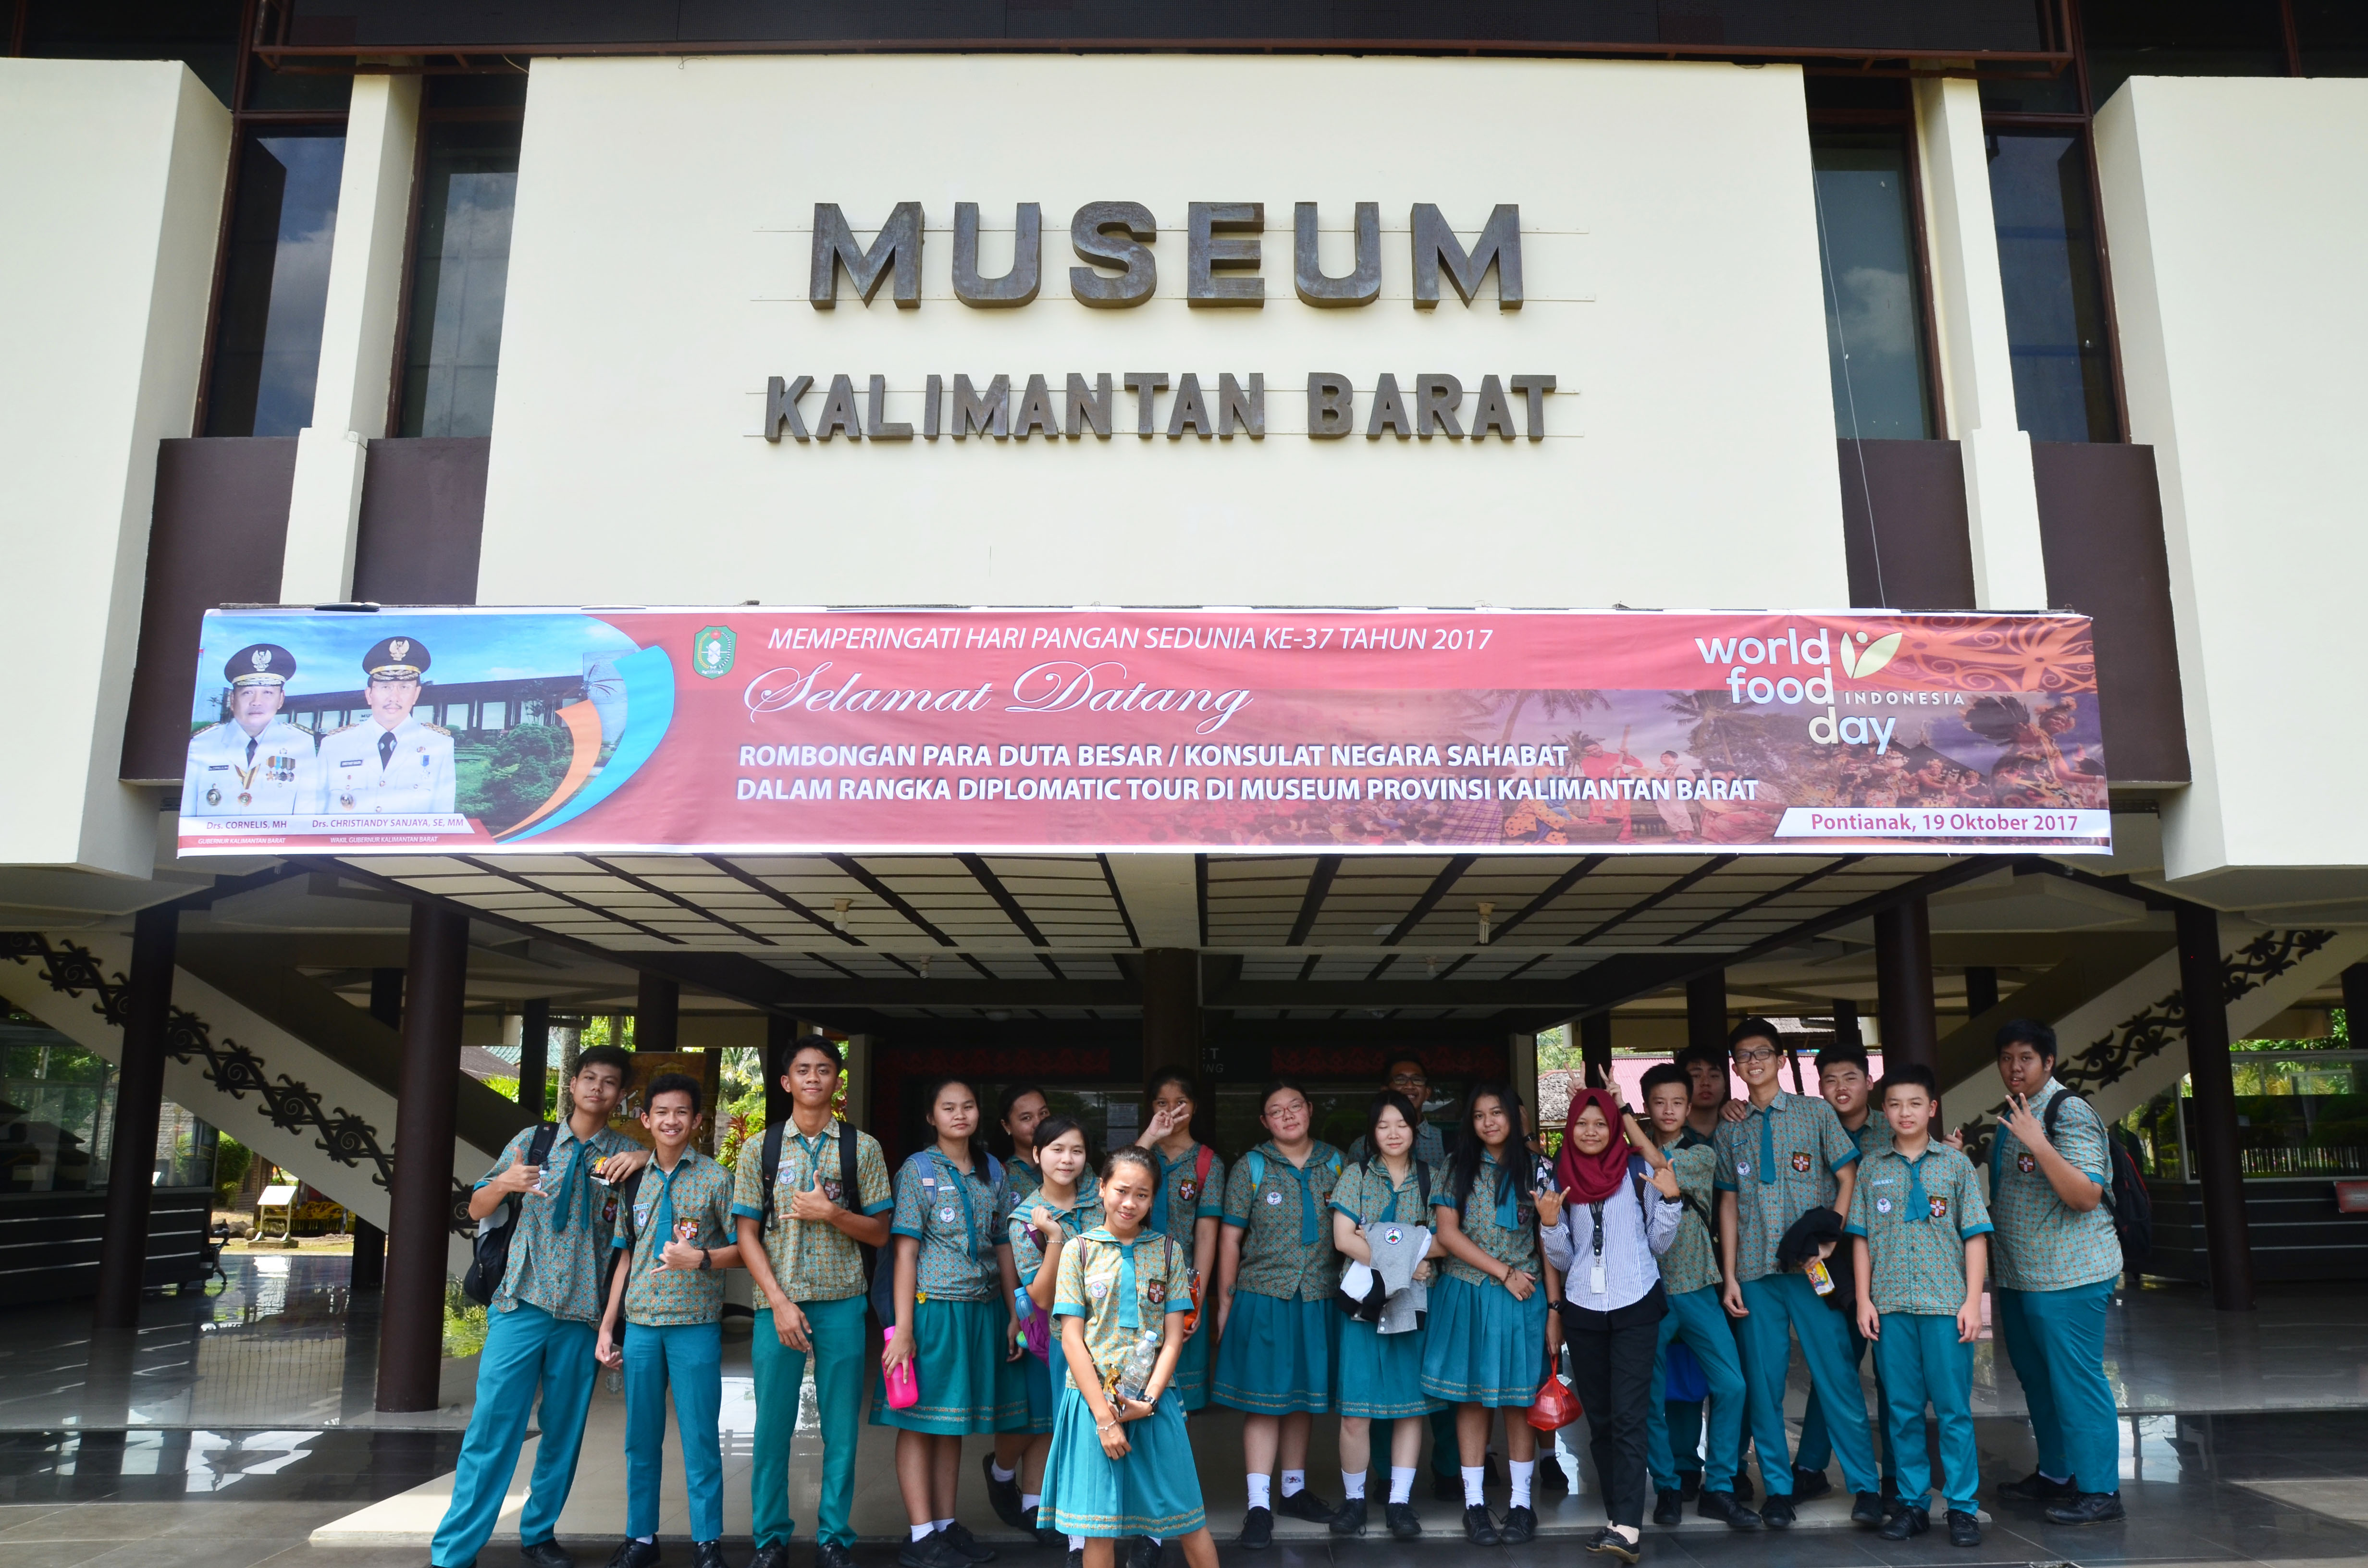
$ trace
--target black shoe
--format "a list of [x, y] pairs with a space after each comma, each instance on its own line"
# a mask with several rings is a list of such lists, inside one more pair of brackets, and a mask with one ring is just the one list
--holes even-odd
[[694, 1568], [727, 1568], [722, 1545], [719, 1540], [695, 1542], [693, 1548]]
[[1273, 1529], [1273, 1515], [1270, 1509], [1263, 1507], [1251, 1507], [1246, 1513], [1236, 1544], [1243, 1551], [1258, 1551], [1267, 1549], [1271, 1543]]
[[617, 1550], [609, 1562], [608, 1568], [653, 1568], [663, 1559], [660, 1548], [654, 1540], [647, 1542], [628, 1539]]
[[752, 1558], [749, 1568], [787, 1568], [787, 1547], [778, 1543], [757, 1549]]
[[1951, 1508], [1947, 1513], [1946, 1520], [1951, 1546], [1958, 1548], [1975, 1548], [1982, 1544], [1982, 1536], [1977, 1517], [1974, 1513]]
[[1762, 1516], [1737, 1501], [1733, 1494], [1706, 1490], [1700, 1494], [1696, 1510], [1700, 1517], [1719, 1520], [1738, 1530], [1758, 1529], [1762, 1524]]
[[576, 1568], [574, 1558], [553, 1540], [547, 1540], [529, 1545], [522, 1543], [519, 1550], [521, 1560], [529, 1568]]
[[1497, 1546], [1501, 1544], [1501, 1539], [1493, 1517], [1485, 1504], [1467, 1505], [1464, 1510], [1463, 1526], [1467, 1540], [1472, 1544], [1479, 1546]]
[[1433, 1496], [1437, 1502], [1460, 1503], [1463, 1495], [1460, 1476], [1454, 1473], [1441, 1474], [1434, 1472], [1432, 1479]]
[[955, 1521], [938, 1532], [938, 1539], [951, 1548], [960, 1560], [972, 1563], [983, 1563], [994, 1561], [997, 1554], [996, 1551], [979, 1543], [964, 1525]]
[[1770, 1495], [1759, 1511], [1762, 1522], [1768, 1528], [1775, 1530], [1787, 1530], [1795, 1523], [1796, 1516], [1793, 1500], [1790, 1496]]
[[1071, 1549], [1066, 1552], [1065, 1568], [1083, 1568], [1083, 1549]]
[[814, 1549], [812, 1568], [855, 1568], [855, 1561], [851, 1550], [840, 1543], [817, 1541]]
[[1793, 1483], [1791, 1494], [1796, 1505], [1809, 1501], [1833, 1492], [1832, 1483], [1824, 1471], [1807, 1470], [1796, 1467], [1792, 1471]]
[[1695, 1501], [1702, 1493], [1703, 1475], [1700, 1471], [1679, 1472], [1681, 1500], [1688, 1503]]
[[2044, 1516], [2049, 1522], [2061, 1526], [2078, 1526], [2122, 1521], [2127, 1517], [2122, 1501], [2117, 1493], [2080, 1493], [2069, 1501], [2044, 1508]]
[[1874, 1491], [1855, 1493], [1853, 1506], [1850, 1517], [1853, 1523], [1864, 1528], [1878, 1528], [1884, 1525], [1887, 1517], [1880, 1494]]
[[1303, 1487], [1299, 1492], [1281, 1497], [1279, 1507], [1280, 1512], [1309, 1522], [1329, 1525], [1335, 1510], [1309, 1487]]
[[899, 1550], [896, 1560], [901, 1568], [968, 1568], [968, 1560], [953, 1548], [942, 1532], [936, 1532], [917, 1541], [908, 1540]]
[[1656, 1494], [1656, 1502], [1652, 1517], [1655, 1525], [1665, 1528], [1677, 1527], [1683, 1518], [1683, 1495], [1677, 1490], [1658, 1490]]
[[1019, 1477], [1015, 1473], [1009, 1481], [995, 1480], [995, 1455], [982, 1453], [978, 1458], [978, 1472], [986, 1478], [986, 1504], [995, 1510], [995, 1517], [1015, 1529], [1019, 1528]]
[[1882, 1540], [1902, 1541], [1925, 1533], [1930, 1528], [1928, 1508], [1906, 1505], [1894, 1512], [1883, 1523], [1878, 1533]]
[[1365, 1533], [1368, 1518], [1367, 1500], [1360, 1497], [1348, 1498], [1329, 1518], [1330, 1533], [1343, 1537], [1361, 1536]]
[[1395, 1540], [1407, 1540], [1418, 1539], [1422, 1533], [1422, 1527], [1410, 1503], [1392, 1503], [1385, 1505], [1385, 1519], [1390, 1535]]
[[1537, 1524], [1536, 1514], [1530, 1505], [1512, 1506], [1497, 1526], [1500, 1543], [1508, 1545], [1526, 1544], [1535, 1538]]
[[1162, 1545], [1144, 1536], [1137, 1536], [1130, 1541], [1126, 1558], [1127, 1568], [1155, 1568], [1160, 1560], [1163, 1549]]
[[2070, 1502], [2078, 1496], [2077, 1489], [2071, 1483], [2052, 1481], [2036, 1471], [2021, 1480], [2000, 1483], [1995, 1490], [1999, 1497], [2022, 1502], [2051, 1504]]
[[1747, 1470], [1739, 1464], [1733, 1483], [1733, 1494], [1738, 1501], [1748, 1504], [1754, 1501], [1756, 1494], [1754, 1487]]
[[1066, 1534], [1054, 1528], [1043, 1521], [1041, 1509], [1029, 1511], [1030, 1528], [1038, 1545], [1052, 1550], [1065, 1551], [1067, 1546]]
[[1886, 1516], [1904, 1506], [1904, 1501], [1899, 1494], [1897, 1478], [1894, 1476], [1884, 1476], [1881, 1482], [1881, 1498]]
[[1628, 1563], [1637, 1563], [1642, 1554], [1642, 1541], [1629, 1542], [1617, 1531], [1607, 1527], [1588, 1543], [1588, 1551], [1614, 1556]]

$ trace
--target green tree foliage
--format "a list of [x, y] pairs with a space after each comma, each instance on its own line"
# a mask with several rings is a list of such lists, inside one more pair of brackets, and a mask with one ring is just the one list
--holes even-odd
[[214, 1176], [218, 1203], [226, 1208], [233, 1202], [252, 1162], [252, 1152], [227, 1133], [221, 1133], [215, 1154]]
[[475, 749], [483, 766], [461, 771], [461, 785], [457, 804], [461, 814], [481, 819], [489, 830], [498, 832], [524, 819], [549, 799], [564, 778], [573, 754], [573, 733], [565, 726], [529, 724], [509, 729]]

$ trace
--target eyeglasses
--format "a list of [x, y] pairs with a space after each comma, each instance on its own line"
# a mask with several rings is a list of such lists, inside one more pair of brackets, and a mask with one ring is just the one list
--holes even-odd
[[1419, 1074], [1402, 1074], [1392, 1075], [1387, 1081], [1392, 1087], [1427, 1086], [1427, 1078]]
[[1738, 1062], [1749, 1062], [1771, 1060], [1780, 1053], [1772, 1048], [1759, 1048], [1757, 1049], [1737, 1049], [1733, 1054]]

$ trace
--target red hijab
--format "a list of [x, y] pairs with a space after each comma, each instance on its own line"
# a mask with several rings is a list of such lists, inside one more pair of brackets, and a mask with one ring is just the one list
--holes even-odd
[[[1612, 1092], [1603, 1088], [1579, 1087], [1573, 1090], [1561, 1153], [1556, 1165], [1556, 1178], [1565, 1200], [1581, 1203], [1596, 1203], [1607, 1200], [1627, 1177], [1629, 1148], [1623, 1132], [1619, 1101]], [[1600, 1153], [1588, 1156], [1578, 1149], [1576, 1133], [1581, 1113], [1590, 1105], [1599, 1108], [1611, 1129], [1611, 1140]]]

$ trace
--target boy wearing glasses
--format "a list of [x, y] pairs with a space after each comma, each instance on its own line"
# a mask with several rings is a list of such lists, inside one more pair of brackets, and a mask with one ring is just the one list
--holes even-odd
[[1790, 1228], [1813, 1208], [1833, 1211], [1837, 1232], [1852, 1198], [1860, 1149], [1825, 1100], [1782, 1091], [1777, 1029], [1765, 1018], [1749, 1017], [1733, 1029], [1729, 1049], [1748, 1093], [1748, 1108], [1740, 1120], [1721, 1122], [1717, 1131], [1720, 1244], [1725, 1279], [1721, 1299], [1728, 1315], [1740, 1321], [1749, 1422], [1767, 1494], [1760, 1516], [1770, 1528], [1789, 1528], [1794, 1521], [1794, 1481], [1782, 1405], [1793, 1336], [1797, 1335], [1854, 1500], [1851, 1520], [1869, 1529], [1884, 1524], [1865, 1402], [1842, 1314], [1827, 1305], [1805, 1273], [1778, 1267], [1778, 1247]]

